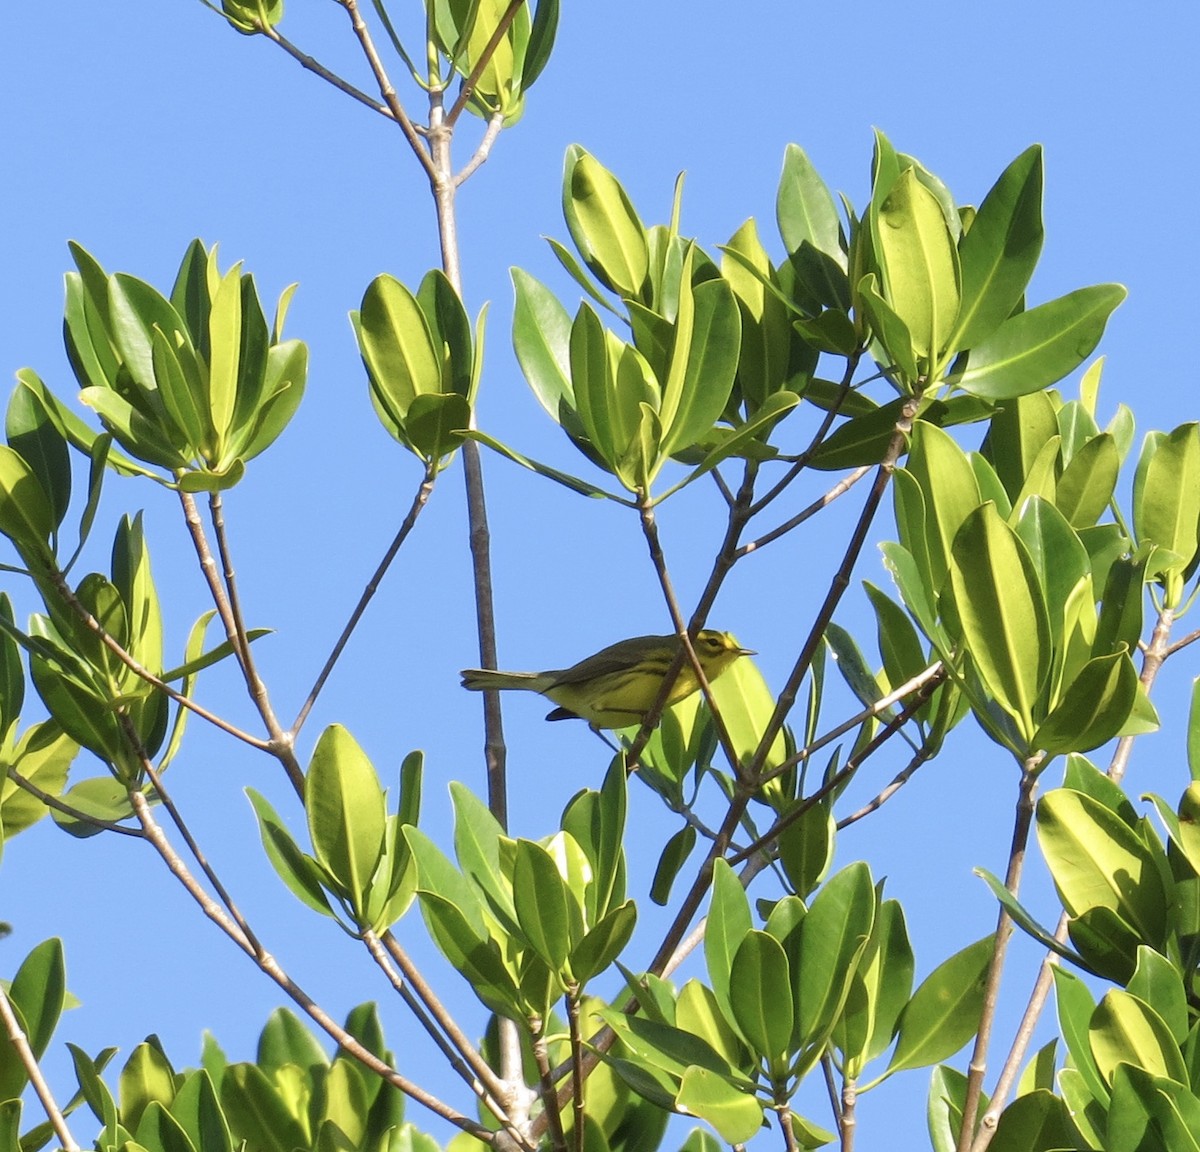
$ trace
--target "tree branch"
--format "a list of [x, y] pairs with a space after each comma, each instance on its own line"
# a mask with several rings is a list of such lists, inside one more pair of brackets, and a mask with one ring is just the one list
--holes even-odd
[[67, 1126], [64, 1115], [58, 1106], [29, 1043], [4, 986], [0, 984], [0, 1020], [4, 1024], [8, 1038], [16, 1053], [52, 1127], [60, 1142], [64, 1152], [79, 1152], [79, 1147]]
[[[969, 1066], [963, 1108], [962, 1124], [957, 1145], [958, 1152], [969, 1152], [975, 1140], [975, 1124], [986, 1068], [987, 1054], [998, 1001], [1007, 946], [1013, 930], [1012, 920], [1002, 905], [998, 917], [993, 951], [986, 978], [981, 1017]], [[1038, 752], [1023, 764], [1008, 864], [1004, 885], [1015, 898], [1018, 894], [1034, 807], [1034, 795], [1043, 756]]]
[[403, 543], [412, 530], [420, 513], [430, 497], [437, 474], [429, 467], [418, 489], [410, 508], [387, 551], [371, 577], [318, 676], [288, 733], [294, 741], [357, 625]]

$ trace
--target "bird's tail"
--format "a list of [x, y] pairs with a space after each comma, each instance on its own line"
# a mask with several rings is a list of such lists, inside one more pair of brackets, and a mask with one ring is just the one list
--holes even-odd
[[514, 673], [480, 669], [466, 669], [461, 672], [463, 688], [475, 691], [516, 689], [541, 692], [552, 685], [553, 679], [544, 674], [528, 672]]

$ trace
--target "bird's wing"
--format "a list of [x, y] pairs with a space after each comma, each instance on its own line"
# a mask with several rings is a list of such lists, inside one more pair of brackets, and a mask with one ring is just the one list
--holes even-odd
[[669, 635], [646, 635], [620, 641], [601, 650], [568, 668], [547, 673], [554, 677], [554, 686], [582, 683], [599, 676], [626, 670], [633, 663], [673, 642], [676, 637]]

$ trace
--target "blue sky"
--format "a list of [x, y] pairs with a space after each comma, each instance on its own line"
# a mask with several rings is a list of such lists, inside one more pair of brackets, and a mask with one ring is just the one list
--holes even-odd
[[[526, 389], [510, 349], [510, 265], [522, 266], [575, 300], [541, 236], [566, 236], [559, 205], [562, 156], [579, 142], [622, 178], [646, 222], [666, 220], [675, 173], [687, 169], [683, 229], [712, 247], [753, 215], [777, 255], [772, 206], [785, 144], [799, 142], [832, 186], [864, 201], [874, 125], [944, 178], [960, 201], [977, 203], [1006, 164], [1034, 140], [1046, 146], [1046, 250], [1029, 297], [1038, 302], [1086, 284], [1119, 280], [1131, 293], [1108, 327], [1101, 417], [1129, 403], [1141, 433], [1198, 417], [1193, 370], [1179, 352], [1193, 329], [1200, 248], [1190, 209], [1198, 177], [1193, 122], [1200, 98], [1193, 54], [1200, 18], [1191, 4], [885, 5], [614, 3], [565, 6], [557, 51], [517, 124], [460, 196], [465, 295], [471, 312], [492, 301], [479, 423], [498, 437], [566, 468], [582, 467]], [[300, 69], [266, 41], [239, 37], [195, 0], [59, 2], [52, 22], [36, 5], [0, 9], [0, 140], [6, 176], [0, 208], [0, 371], [32, 366], [63, 397], [76, 391], [60, 342], [66, 240], [77, 239], [105, 265], [167, 287], [190, 238], [220, 243], [224, 264], [243, 258], [267, 300], [299, 281], [287, 332], [310, 343], [309, 393], [293, 425], [226, 501], [250, 623], [276, 628], [258, 655], [281, 713], [293, 714], [419, 483], [417, 464], [374, 421], [347, 315], [380, 271], [414, 285], [438, 257], [426, 185], [397, 131]], [[139, 843], [70, 840], [46, 824], [10, 844], [3, 862], [6, 973], [44, 936], [64, 936], [71, 987], [84, 1004], [64, 1021], [60, 1038], [129, 1051], [147, 1032], [158, 1032], [179, 1065], [197, 1060], [201, 1028], [210, 1027], [234, 1058], [246, 1057], [278, 994], [209, 926]], [[459, 692], [456, 670], [476, 662], [460, 471], [448, 472], [302, 734], [304, 757], [324, 724], [345, 722], [390, 779], [409, 749], [426, 749], [429, 827], [447, 829], [446, 780], [482, 785], [478, 700]], [[562, 664], [626, 634], [667, 630], [668, 621], [635, 521], [624, 510], [582, 499], [487, 457], [502, 663], [517, 668]], [[838, 864], [865, 857], [906, 905], [920, 972], [990, 929], [996, 909], [970, 868], [1003, 869], [1017, 774], [996, 746], [966, 730], [883, 811], [840, 839]], [[259, 787], [302, 827], [278, 769], [196, 725], [172, 775], [178, 800], [252, 919], [295, 976], [336, 1013], [389, 992], [358, 948], [288, 899], [263, 858], [243, 786]], [[846, 518], [837, 513], [748, 560], [711, 618], [757, 650], [768, 682], [779, 688], [837, 561]], [[506, 708], [515, 832], [544, 836], [575, 789], [599, 782], [606, 756], [581, 725], [543, 725], [541, 701], [514, 697]], [[175, 645], [207, 604], [170, 493], [114, 478], [93, 541], [91, 564], [102, 567], [119, 513], [144, 507], [159, 589], [180, 604], [167, 621]], [[695, 598], [716, 540], [714, 493], [698, 488], [663, 508], [662, 532], [682, 600]], [[292, 1], [282, 31], [333, 67], [369, 85], [339, 7]], [[924, 1147], [924, 1076], [917, 1073], [862, 1102], [864, 1141], [886, 1123], [892, 1147]], [[1135, 750], [1129, 789], [1177, 796], [1185, 780], [1179, 718]], [[1001, 1042], [1010, 1034], [1038, 953], [1017, 940], [1006, 986]], [[200, 698], [248, 724], [251, 714], [231, 671], [201, 678]], [[412, 1068], [428, 1062], [408, 1020], [388, 1002], [386, 1034]], [[659, 843], [673, 828], [644, 789], [634, 792], [638, 840]], [[1178, 714], [1197, 661], [1190, 653], [1164, 676], [1159, 706]], [[872, 641], [855, 592], [838, 619]], [[1054, 908], [1037, 866], [1029, 888], [1048, 920]], [[859, 575], [886, 585], [876, 552], [867, 550]], [[882, 762], [862, 788], [870, 796], [898, 765]], [[471, 1031], [479, 1021], [473, 998], [457, 992]], [[56, 1056], [50, 1069], [69, 1096], [67, 1063]], [[402, 932], [424, 956], [416, 914]]]

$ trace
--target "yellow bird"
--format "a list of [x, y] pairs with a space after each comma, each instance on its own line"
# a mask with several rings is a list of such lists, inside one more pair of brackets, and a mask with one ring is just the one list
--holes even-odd
[[[569, 667], [541, 672], [505, 672], [477, 669], [462, 670], [462, 686], [470, 690], [525, 690], [540, 693], [558, 706], [546, 716], [547, 720], [582, 718], [595, 728], [615, 729], [640, 724], [658, 696], [664, 676], [680, 650], [679, 638], [674, 634], [641, 636], [619, 641]], [[730, 633], [707, 629], [699, 631], [692, 643], [708, 682], [713, 682], [738, 658], [755, 653], [739, 646]], [[685, 660], [665, 702], [672, 705], [694, 693], [699, 687], [692, 664]]]

